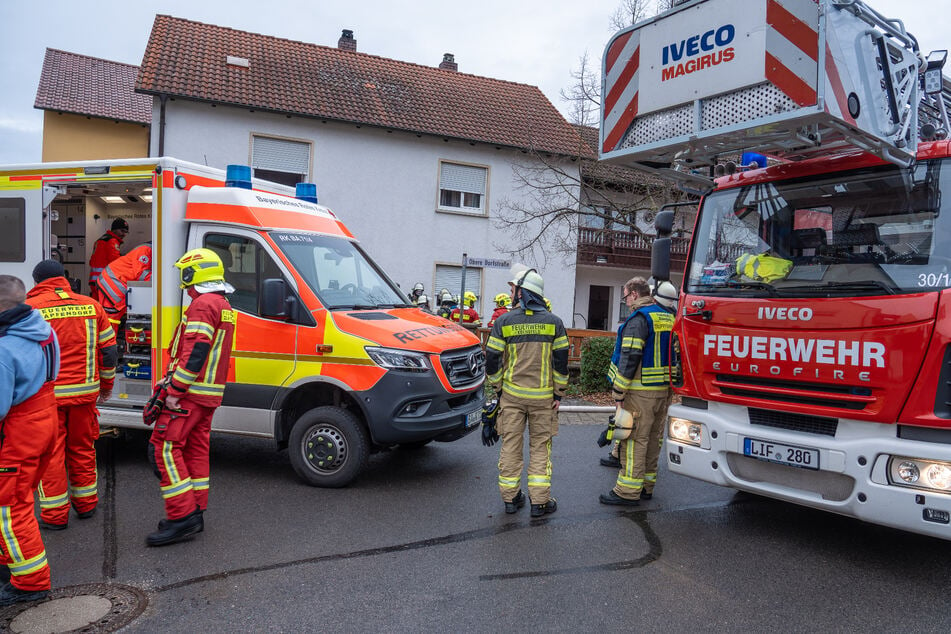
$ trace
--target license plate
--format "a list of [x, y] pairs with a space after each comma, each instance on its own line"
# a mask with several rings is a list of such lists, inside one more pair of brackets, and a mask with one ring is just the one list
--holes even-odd
[[815, 470], [819, 470], [819, 451], [815, 449], [788, 445], [753, 438], [745, 437], [743, 448], [744, 455], [780, 464]]
[[465, 426], [467, 429], [477, 425], [481, 422], [482, 417], [482, 413], [481, 409], [471, 412], [466, 415], [466, 421]]

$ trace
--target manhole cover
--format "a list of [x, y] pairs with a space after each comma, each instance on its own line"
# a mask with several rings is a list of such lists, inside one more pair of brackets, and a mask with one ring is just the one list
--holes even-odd
[[96, 633], [113, 632], [127, 624], [142, 613], [147, 605], [147, 597], [143, 592], [130, 586], [115, 584], [91, 584], [55, 589], [51, 591], [49, 599], [40, 603], [19, 604], [0, 609], [0, 631], [8, 631], [17, 634], [55, 634], [71, 632]]

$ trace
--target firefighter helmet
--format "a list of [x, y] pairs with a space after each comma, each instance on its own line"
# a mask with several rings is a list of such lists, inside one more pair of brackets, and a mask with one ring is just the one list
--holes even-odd
[[422, 306], [424, 305], [428, 307], [429, 301], [428, 297], [424, 294], [420, 294], [416, 299], [416, 306]]
[[212, 249], [198, 248], [187, 252], [173, 265], [180, 270], [181, 282], [180, 287], [184, 288], [208, 282], [224, 282], [224, 267], [220, 257]]
[[544, 297], [544, 283], [543, 279], [534, 268], [528, 268], [521, 272], [517, 273], [509, 283], [517, 287], [523, 288], [536, 294], [540, 297]]
[[495, 296], [494, 301], [496, 305], [500, 307], [507, 306], [511, 305], [511, 299], [509, 294], [504, 293], [500, 293]]
[[662, 281], [654, 288], [654, 295], [656, 303], [667, 309], [676, 310], [678, 299], [678, 292], [675, 286], [670, 281]]
[[470, 307], [474, 306], [478, 298], [474, 292], [470, 291], [466, 291], [464, 295], [464, 300], [466, 305]]
[[424, 290], [424, 286], [421, 282], [417, 282], [413, 287], [412, 291], [417, 291], [421, 294]]

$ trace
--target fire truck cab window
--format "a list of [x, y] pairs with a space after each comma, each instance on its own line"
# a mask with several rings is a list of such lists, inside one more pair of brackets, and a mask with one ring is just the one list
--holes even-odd
[[214, 233], [204, 236], [204, 246], [214, 251], [221, 257], [225, 270], [225, 278], [236, 290], [228, 297], [232, 307], [240, 311], [254, 315], [261, 315], [259, 304], [263, 280], [271, 278], [283, 279], [283, 273], [268, 253], [254, 241], [246, 237]]

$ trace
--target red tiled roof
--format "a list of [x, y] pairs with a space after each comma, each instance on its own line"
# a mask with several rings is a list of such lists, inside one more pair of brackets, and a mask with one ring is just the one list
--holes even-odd
[[130, 122], [146, 124], [151, 122], [152, 100], [149, 96], [135, 93], [134, 86], [138, 70], [137, 66], [47, 48], [34, 106], [38, 109], [57, 111]]
[[[573, 156], [587, 149], [569, 124], [537, 87], [408, 63], [365, 54], [215, 26], [157, 14], [136, 83], [136, 91], [332, 120], [336, 120]], [[229, 55], [248, 59], [249, 68], [226, 64]]]
[[583, 180], [602, 186], [609, 184], [624, 187], [639, 184], [660, 184], [660, 179], [644, 172], [611, 164], [603, 163], [597, 160], [597, 149], [599, 145], [599, 128], [581, 125], [572, 125], [591, 150], [590, 160], [583, 160], [581, 164], [581, 172]]

